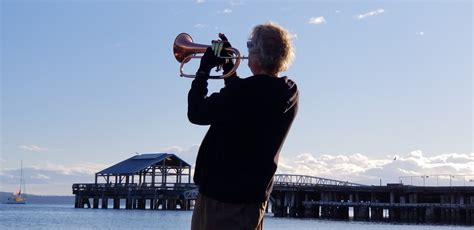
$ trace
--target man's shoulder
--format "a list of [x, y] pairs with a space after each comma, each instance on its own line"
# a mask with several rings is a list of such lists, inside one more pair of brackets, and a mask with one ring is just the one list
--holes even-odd
[[296, 82], [288, 77], [289, 76], [284, 76], [279, 79], [282, 79], [285, 83], [285, 84], [289, 86], [289, 88], [297, 87]]

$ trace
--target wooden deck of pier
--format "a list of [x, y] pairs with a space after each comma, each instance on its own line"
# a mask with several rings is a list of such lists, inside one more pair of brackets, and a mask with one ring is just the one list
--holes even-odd
[[[474, 225], [474, 186], [438, 186], [434, 187], [424, 186], [414, 186], [399, 184], [389, 184], [385, 186], [368, 186], [349, 182], [309, 176], [297, 175], [277, 174], [274, 178], [274, 185], [267, 209], [277, 217], [316, 218], [363, 221], [383, 221], [390, 222]], [[95, 175], [95, 183], [85, 184], [73, 184], [73, 191], [76, 208], [111, 208], [118, 209], [191, 210], [198, 193], [197, 187], [191, 181], [191, 166], [175, 155], [162, 153], [137, 155], [99, 172]]]

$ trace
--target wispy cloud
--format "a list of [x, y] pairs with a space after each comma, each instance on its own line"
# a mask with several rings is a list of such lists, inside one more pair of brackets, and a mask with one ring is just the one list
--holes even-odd
[[311, 17], [308, 22], [310, 24], [323, 24], [327, 23], [325, 18], [322, 16], [318, 16], [320, 17]]
[[368, 17], [376, 16], [385, 12], [385, 10], [381, 8], [376, 10], [375, 10], [361, 14], [356, 15], [355, 18], [359, 20], [364, 19]]
[[37, 145], [20, 145], [19, 148], [23, 150], [34, 152], [42, 152], [49, 151], [50, 149], [45, 147], [41, 147]]
[[230, 4], [232, 6], [237, 6], [244, 5], [244, 2], [240, 1], [231, 1]]
[[[418, 150], [405, 154], [388, 155], [380, 157], [370, 157], [361, 153], [351, 154], [321, 154], [304, 153], [293, 157], [288, 157], [283, 153], [280, 157], [277, 173], [288, 173], [314, 176], [366, 184], [378, 184], [381, 178], [384, 183], [395, 183], [401, 180], [406, 184], [421, 185], [425, 183], [429, 185], [464, 185], [474, 185], [474, 163], [474, 153], [467, 154], [449, 153], [426, 156], [422, 151]], [[72, 183], [90, 183], [94, 181], [94, 174], [118, 162], [104, 163], [82, 162], [68, 165], [51, 162], [45, 162], [38, 165], [24, 168], [24, 175], [30, 192], [34, 194], [47, 194], [70, 195]], [[0, 182], [3, 190], [9, 191], [17, 190], [20, 172], [19, 168], [12, 169], [0, 168]], [[161, 149], [162, 152], [173, 153], [193, 165], [200, 145], [194, 145], [189, 147], [171, 146]], [[428, 178], [422, 178], [423, 175], [432, 175]]]
[[196, 157], [199, 149], [199, 145], [195, 145], [188, 147], [174, 146], [170, 146], [163, 149], [163, 152], [176, 154], [178, 156], [188, 163], [192, 165], [195, 164]]
[[[316, 156], [309, 153], [301, 154], [294, 158], [280, 158], [278, 170], [281, 173], [289, 173], [316, 176], [355, 182], [366, 184], [378, 184], [380, 179], [387, 183], [392, 183], [397, 182], [401, 177], [407, 184], [407, 178], [411, 178], [409, 182], [415, 185], [421, 185], [423, 181], [421, 175], [470, 175], [470, 179], [474, 179], [474, 153], [468, 154], [459, 154], [455, 153], [441, 154], [433, 156], [424, 156], [423, 151], [417, 150], [403, 156], [386, 156], [383, 158], [374, 159], [360, 153], [348, 155], [324, 155]], [[447, 177], [439, 176], [432, 176], [424, 182], [433, 185], [437, 183], [446, 185], [449, 182]], [[456, 176], [451, 180], [455, 180], [461, 186], [465, 178], [461, 176]]]
[[39, 165], [35, 165], [30, 168], [32, 168], [38, 170], [44, 170], [57, 172], [57, 173], [65, 175], [81, 175], [79, 174], [93, 175], [97, 172], [108, 167], [112, 165], [112, 164], [95, 163], [89, 162], [80, 162], [76, 164], [70, 165], [59, 164], [51, 162], [46, 162], [44, 163]]
[[[94, 181], [94, 173], [112, 165], [113, 164], [101, 164], [89, 162], [80, 162], [76, 164], [69, 165], [59, 164], [51, 162], [47, 162], [39, 165], [29, 166], [23, 168], [23, 172], [29, 193], [34, 194], [40, 194], [71, 195], [71, 184], [76, 183], [90, 183]], [[3, 191], [14, 191], [18, 186], [19, 177], [20, 177], [20, 168], [12, 169], [0, 168], [0, 184]]]
[[200, 29], [205, 28], [209, 27], [207, 26], [209, 25], [201, 24], [196, 24], [192, 27], [195, 28]]
[[51, 179], [50, 176], [48, 176], [44, 174], [39, 173], [35, 175], [32, 175], [30, 178], [42, 180], [47, 180]]
[[195, 2], [198, 4], [200, 4], [206, 2], [205, 0], [196, 0]]
[[417, 32], [416, 35], [422, 36], [426, 34], [422, 31], [419, 32]]
[[218, 13], [223, 14], [228, 14], [232, 13], [232, 9], [225, 9], [223, 10], [218, 12]]

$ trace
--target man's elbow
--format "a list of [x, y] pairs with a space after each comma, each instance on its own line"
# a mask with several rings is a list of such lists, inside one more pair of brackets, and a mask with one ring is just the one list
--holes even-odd
[[196, 114], [188, 112], [187, 114], [188, 118], [189, 121], [194, 124], [199, 125], [209, 125], [209, 122], [204, 119], [200, 116]]

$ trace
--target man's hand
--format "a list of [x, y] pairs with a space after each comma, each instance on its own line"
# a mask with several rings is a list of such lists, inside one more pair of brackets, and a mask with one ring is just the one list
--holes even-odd
[[226, 59], [223, 57], [231, 57], [232, 53], [226, 49], [231, 47], [231, 45], [228, 41], [227, 37], [223, 33], [219, 33], [220, 40], [212, 40], [212, 46], [206, 49], [206, 51], [201, 59], [200, 66], [198, 72], [202, 75], [209, 75], [211, 69], [217, 66], [223, 68], [224, 74], [228, 73], [232, 69], [234, 68], [234, 62], [230, 59]]
[[226, 59], [224, 59], [217, 57], [211, 47], [210, 47], [206, 49], [206, 51], [201, 59], [200, 66], [198, 72], [204, 73], [208, 75], [209, 75], [211, 69], [219, 65], [222, 65], [225, 60]]
[[[231, 52], [230, 52], [224, 49], [229, 48], [231, 48], [232, 47], [226, 36], [222, 33], [219, 33], [219, 35], [220, 39], [224, 42], [223, 49], [221, 53], [221, 56], [224, 57], [232, 57]], [[234, 68], [234, 61], [231, 59], [226, 59], [226, 61], [224, 65], [223, 66], [223, 74], [227, 74], [229, 72]], [[236, 73], [235, 72], [234, 74], [229, 77], [232, 77], [236, 76]]]

